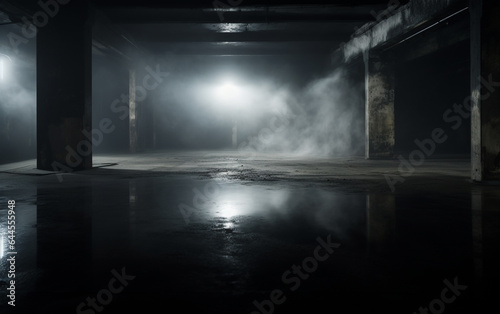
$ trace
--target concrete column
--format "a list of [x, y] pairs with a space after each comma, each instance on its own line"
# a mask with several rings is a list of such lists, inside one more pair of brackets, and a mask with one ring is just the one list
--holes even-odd
[[492, 0], [470, 0], [471, 29], [471, 112], [472, 134], [471, 153], [472, 171], [471, 175], [473, 181], [496, 180], [500, 179], [500, 90], [500, 64], [498, 56], [500, 55], [500, 21], [498, 17], [500, 13], [500, 3]]
[[136, 117], [137, 119], [136, 95], [136, 73], [134, 69], [129, 70], [129, 146], [131, 154], [137, 152], [137, 122]]
[[91, 17], [89, 7], [81, 2], [71, 2], [63, 7], [61, 6], [56, 14], [51, 15], [43, 26], [38, 28], [37, 43], [37, 168], [45, 170], [61, 170], [68, 171], [92, 168], [92, 148], [90, 131], [92, 126], [91, 115]]
[[388, 158], [392, 157], [395, 143], [394, 120], [394, 72], [391, 65], [383, 61], [379, 56], [367, 51], [364, 56], [365, 68], [366, 103], [365, 107], [366, 111], [366, 122], [365, 155], [366, 159], [377, 158]]

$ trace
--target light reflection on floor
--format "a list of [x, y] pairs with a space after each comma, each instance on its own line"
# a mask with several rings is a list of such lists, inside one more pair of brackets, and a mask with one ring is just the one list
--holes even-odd
[[[137, 278], [106, 309], [106, 313], [129, 311], [150, 312], [157, 306], [167, 307], [171, 301], [185, 304], [186, 313], [250, 313], [255, 310], [253, 300], [265, 300], [273, 289], [287, 289], [281, 279], [283, 272], [311, 255], [318, 237], [330, 236], [342, 246], [308, 278], [297, 292], [287, 294], [288, 301], [276, 309], [276, 313], [321, 312], [325, 305], [334, 302], [337, 313], [352, 313], [384, 310], [396, 313], [412, 313], [438, 296], [444, 279], [457, 277], [472, 288], [458, 302], [447, 307], [447, 313], [466, 313], [494, 291], [493, 287], [498, 276], [498, 214], [499, 202], [495, 193], [489, 194], [480, 189], [467, 195], [439, 194], [414, 195], [366, 192], [351, 192], [325, 186], [278, 183], [252, 183], [184, 176], [162, 176], [144, 177], [127, 174], [130, 178], [118, 180], [114, 177], [83, 175], [61, 187], [47, 182], [48, 178], [39, 178], [8, 194], [18, 199], [19, 291], [19, 304], [29, 311], [36, 309], [38, 313], [68, 313], [89, 296], [96, 295], [109, 279], [110, 270], [125, 267]], [[193, 209], [188, 223], [179, 209], [181, 203]], [[0, 223], [1, 234], [6, 235], [6, 219], [2, 212]], [[6, 269], [5, 254], [0, 263], [2, 270]], [[6, 286], [6, 277], [2, 275], [2, 286]]]

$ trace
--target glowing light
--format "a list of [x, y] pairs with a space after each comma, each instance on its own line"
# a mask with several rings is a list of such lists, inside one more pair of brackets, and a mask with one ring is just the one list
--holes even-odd
[[0, 259], [2, 259], [4, 255], [4, 237], [2, 234], [0, 241]]
[[239, 96], [239, 89], [236, 85], [231, 82], [226, 82], [224, 83], [218, 87], [217, 92], [217, 97], [222, 101], [227, 101], [232, 102], [237, 100]]
[[3, 80], [4, 78], [4, 60], [2, 59], [0, 59], [0, 80]]

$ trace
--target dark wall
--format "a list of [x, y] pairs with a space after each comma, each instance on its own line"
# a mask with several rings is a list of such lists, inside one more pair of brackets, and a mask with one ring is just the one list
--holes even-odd
[[[444, 143], [437, 145], [434, 156], [454, 154], [461, 154], [466, 155], [470, 154], [470, 138], [471, 126], [469, 118], [460, 118], [462, 122], [461, 126], [454, 129], [456, 122], [450, 122], [457, 120], [455, 112], [450, 113], [449, 109], [454, 110], [454, 104], [461, 105], [470, 93], [470, 55], [469, 42], [465, 41], [411, 61], [401, 62], [396, 67], [396, 88], [395, 123], [395, 133], [396, 139], [395, 148], [396, 152], [407, 152], [418, 148], [413, 141], [430, 138], [432, 131], [437, 128], [443, 129], [448, 137]], [[405, 49], [414, 49], [409, 42]]]

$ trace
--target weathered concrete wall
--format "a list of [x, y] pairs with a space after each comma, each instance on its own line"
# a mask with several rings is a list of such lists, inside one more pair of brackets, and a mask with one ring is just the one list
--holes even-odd
[[392, 66], [376, 55], [365, 53], [366, 79], [366, 143], [365, 147], [366, 149], [365, 158], [383, 158], [392, 157], [395, 143], [394, 122], [394, 72]]
[[129, 149], [131, 153], [135, 153], [137, 150], [137, 142], [138, 138], [137, 129], [137, 118], [136, 95], [136, 72], [134, 69], [130, 69], [129, 72]]
[[472, 155], [472, 179], [476, 181], [495, 179], [500, 179], [500, 89], [500, 35], [500, 21], [497, 17], [500, 13], [500, 4], [492, 0], [471, 0], [470, 8], [471, 12], [471, 81], [472, 141], [471, 145]]

